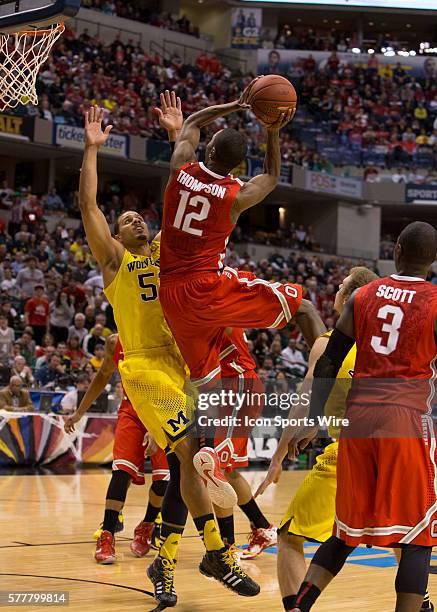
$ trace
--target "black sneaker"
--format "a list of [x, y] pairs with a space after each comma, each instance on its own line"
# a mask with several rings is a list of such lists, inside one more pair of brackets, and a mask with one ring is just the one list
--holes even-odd
[[423, 605], [420, 611], [421, 612], [434, 612], [435, 609], [433, 603], [431, 602], [427, 602], [429, 603]]
[[233, 547], [226, 547], [217, 551], [212, 551], [206, 552], [199, 566], [200, 572], [206, 576], [214, 578], [222, 583], [231, 590], [240, 595], [250, 597], [258, 595], [260, 591], [259, 585], [255, 582], [246, 574], [243, 571], [237, 562], [235, 551]]
[[156, 601], [163, 606], [168, 607], [174, 607], [177, 602], [177, 596], [174, 587], [174, 579], [175, 561], [172, 562], [165, 558], [157, 556], [151, 565], [147, 568], [147, 574], [154, 586], [154, 596]]

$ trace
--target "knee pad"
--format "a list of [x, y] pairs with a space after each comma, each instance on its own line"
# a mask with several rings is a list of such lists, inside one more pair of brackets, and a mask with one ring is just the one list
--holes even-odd
[[130, 483], [132, 477], [129, 473], [122, 470], [114, 470], [112, 473], [112, 477], [108, 489], [106, 499], [109, 499], [124, 502], [126, 498], [128, 487]]
[[402, 552], [395, 583], [396, 593], [403, 593], [425, 595], [428, 584], [429, 572], [432, 548], [428, 547], [411, 545], [403, 545]]
[[344, 542], [332, 535], [326, 542], [319, 547], [314, 556], [312, 563], [324, 568], [325, 569], [334, 576], [336, 576], [342, 568], [346, 560], [354, 549], [354, 547], [347, 546]]

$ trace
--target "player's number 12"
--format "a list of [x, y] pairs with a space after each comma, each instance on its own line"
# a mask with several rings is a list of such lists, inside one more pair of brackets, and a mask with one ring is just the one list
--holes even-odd
[[[185, 191], [180, 191], [180, 195], [181, 195], [173, 226], [185, 232], [199, 237], [203, 235], [203, 230], [197, 228], [191, 227], [192, 221], [202, 221], [207, 219], [211, 206], [209, 201], [206, 197], [199, 195], [192, 196], [191, 192]], [[187, 212], [187, 206], [191, 206], [197, 209], [200, 205], [202, 207], [196, 212]]]

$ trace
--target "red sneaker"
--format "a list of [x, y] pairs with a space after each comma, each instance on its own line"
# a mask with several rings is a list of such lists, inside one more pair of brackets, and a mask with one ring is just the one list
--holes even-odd
[[231, 508], [237, 504], [237, 495], [220, 470], [219, 460], [214, 449], [206, 447], [195, 454], [193, 461], [195, 468], [203, 480], [208, 490], [211, 501], [218, 506], [222, 508]]
[[133, 540], [130, 545], [131, 550], [134, 555], [138, 557], [143, 557], [147, 555], [150, 550], [151, 546], [151, 538], [152, 532], [154, 528], [154, 523], [140, 522], [136, 527], [134, 531], [134, 536]]
[[96, 546], [95, 558], [98, 564], [111, 564], [116, 561], [115, 548], [115, 543], [114, 536], [108, 531], [103, 531], [99, 537], [97, 541]]
[[252, 532], [249, 536], [249, 543], [248, 548], [242, 551], [240, 555], [241, 560], [248, 560], [253, 559], [262, 553], [267, 548], [277, 544], [277, 530], [272, 524], [267, 528], [252, 528]]

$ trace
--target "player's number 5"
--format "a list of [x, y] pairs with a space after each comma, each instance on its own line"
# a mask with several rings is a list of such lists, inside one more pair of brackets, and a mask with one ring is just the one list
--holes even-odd
[[404, 314], [400, 307], [392, 305], [385, 305], [378, 310], [377, 318], [387, 321], [391, 316], [391, 320], [382, 325], [381, 331], [388, 334], [388, 338], [382, 338], [378, 336], [373, 336], [371, 340], [371, 345], [375, 352], [385, 355], [391, 354], [396, 348], [399, 337], [399, 330], [401, 326]]
[[[211, 206], [209, 201], [206, 197], [198, 195], [194, 196], [188, 191], [180, 191], [180, 195], [181, 195], [173, 226], [185, 232], [199, 237], [203, 235], [203, 230], [196, 228], [190, 226], [193, 221], [202, 221], [207, 219]], [[187, 213], [187, 206], [191, 206], [195, 208], [197, 212], [191, 212]]]
[[139, 287], [146, 292], [140, 294], [143, 301], [149, 301], [157, 299], [158, 295], [157, 284], [148, 282], [147, 284], [146, 279], [156, 276], [154, 272], [150, 272], [148, 273], [138, 274], [138, 279]]

